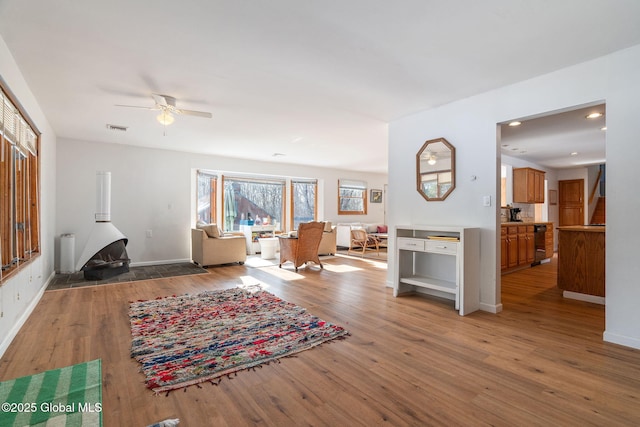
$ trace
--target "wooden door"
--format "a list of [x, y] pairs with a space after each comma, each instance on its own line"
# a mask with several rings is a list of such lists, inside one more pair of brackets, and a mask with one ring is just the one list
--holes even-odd
[[584, 179], [577, 179], [575, 180], [562, 180], [558, 182], [559, 188], [559, 226], [584, 225]]

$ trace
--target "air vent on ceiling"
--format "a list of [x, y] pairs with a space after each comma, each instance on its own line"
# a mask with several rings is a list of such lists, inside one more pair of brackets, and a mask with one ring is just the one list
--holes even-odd
[[126, 132], [128, 128], [129, 127], [116, 125], [108, 124], [106, 126], [109, 130]]

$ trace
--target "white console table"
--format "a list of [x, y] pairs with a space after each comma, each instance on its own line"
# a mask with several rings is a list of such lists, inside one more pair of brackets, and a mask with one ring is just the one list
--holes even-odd
[[394, 291], [396, 297], [405, 293], [416, 292], [447, 298], [455, 301], [455, 309], [463, 316], [479, 309], [479, 229], [453, 226], [439, 226], [413, 225], [411, 226], [396, 226], [396, 245]]

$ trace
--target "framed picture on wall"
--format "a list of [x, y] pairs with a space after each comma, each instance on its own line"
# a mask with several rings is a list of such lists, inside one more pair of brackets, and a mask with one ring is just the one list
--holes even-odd
[[375, 189], [371, 189], [373, 190], [370, 190], [370, 199], [371, 203], [382, 203], [382, 190]]

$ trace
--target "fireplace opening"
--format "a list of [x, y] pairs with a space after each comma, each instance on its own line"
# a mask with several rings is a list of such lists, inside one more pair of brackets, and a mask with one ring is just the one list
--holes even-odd
[[130, 260], [126, 250], [126, 245], [127, 241], [124, 238], [113, 242], [99, 251], [90, 258], [82, 268], [86, 280], [103, 280], [129, 271], [129, 264]]

